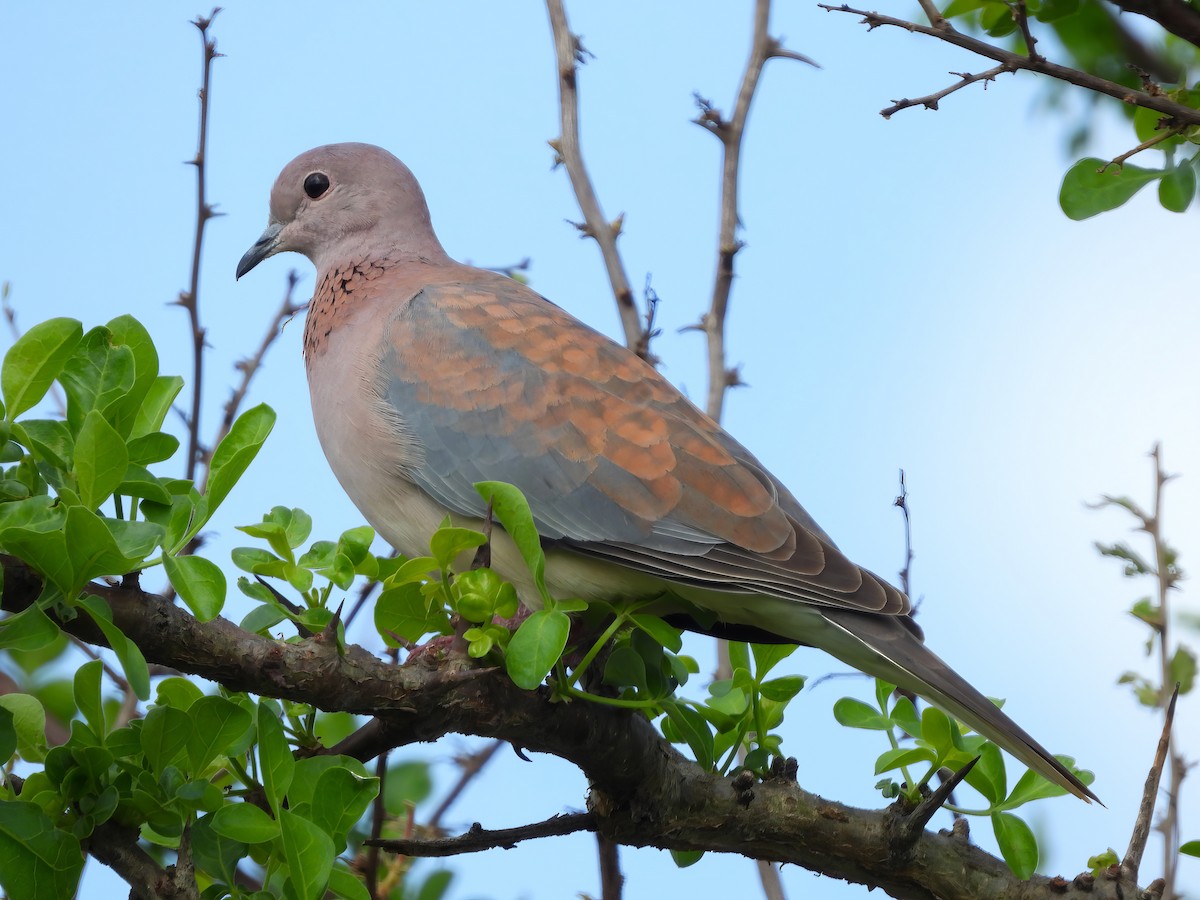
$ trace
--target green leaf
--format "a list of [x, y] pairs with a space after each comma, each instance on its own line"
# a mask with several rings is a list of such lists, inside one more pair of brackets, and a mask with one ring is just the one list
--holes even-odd
[[977, 790], [994, 806], [1000, 804], [1005, 798], [1007, 793], [1005, 764], [998, 748], [990, 742], [986, 742], [980, 748], [978, 760], [966, 777], [966, 782]]
[[998, 2], [989, 2], [984, 5], [980, 20], [981, 27], [992, 37], [1002, 37], [1015, 31], [1017, 26], [1012, 10], [1006, 3]]
[[67, 396], [67, 420], [73, 430], [79, 429], [87, 413], [94, 411], [111, 423], [109, 413], [112, 406], [125, 402], [134, 386], [134, 358], [130, 348], [115, 345], [110, 329], [99, 325], [86, 334], [64, 366], [59, 378]]
[[1043, 0], [1041, 7], [1036, 13], [1036, 18], [1043, 22], [1050, 22], [1073, 15], [1079, 10], [1080, 0]]
[[163, 484], [171, 496], [171, 501], [169, 505], [146, 500], [140, 504], [141, 512], [147, 521], [157, 524], [165, 532], [162, 541], [164, 547], [173, 550], [182, 546], [185, 541], [186, 532], [190, 528], [197, 507], [201, 502], [201, 497], [190, 481], [180, 479]]
[[247, 410], [240, 415], [215, 450], [210, 465], [208, 486], [203, 507], [203, 514], [193, 521], [185, 540], [194, 536], [212, 516], [255, 458], [272, 429], [277, 416], [272, 409], [263, 403]]
[[169, 459], [179, 449], [180, 441], [173, 435], [159, 431], [146, 434], [130, 439], [127, 443], [127, 449], [131, 463], [141, 465], [147, 465]]
[[[335, 896], [344, 900], [372, 900], [364, 884], [357, 875], [351, 872], [342, 860], [337, 860], [331, 870], [328, 885], [328, 891], [332, 892]], [[431, 879], [439, 873], [431, 873]], [[425, 900], [419, 896], [418, 900]]]
[[433, 784], [428, 763], [418, 760], [412, 760], [389, 767], [385, 784], [385, 808], [391, 815], [401, 815], [409, 803], [416, 805], [429, 798], [433, 790]]
[[168, 505], [172, 502], [172, 497], [159, 479], [141, 465], [130, 463], [127, 468], [123, 479], [113, 492], [119, 495], [147, 499], [157, 503]]
[[225, 576], [219, 567], [208, 559], [194, 555], [178, 556], [164, 554], [162, 559], [166, 573], [171, 583], [199, 621], [208, 623], [219, 614], [225, 602], [227, 587]]
[[192, 736], [193, 730], [192, 720], [187, 712], [168, 706], [159, 706], [149, 710], [143, 722], [140, 734], [140, 741], [147, 760], [156, 773], [161, 773], [181, 756]]
[[1060, 206], [1068, 217], [1074, 220], [1081, 220], [1120, 206], [1130, 200], [1143, 186], [1163, 176], [1162, 170], [1150, 170], [1128, 164], [1120, 167], [1106, 165], [1105, 161], [1095, 158], [1085, 158], [1074, 164], [1065, 175], [1059, 197]]
[[66, 422], [60, 420], [38, 419], [25, 419], [16, 424], [13, 435], [20, 440], [41, 460], [65, 472], [71, 469], [74, 455], [74, 436]]
[[134, 379], [132, 384], [116, 401], [109, 404], [105, 415], [123, 437], [128, 438], [141, 409], [143, 401], [158, 376], [159, 366], [158, 354], [151, 337], [143, 325], [131, 315], [122, 315], [106, 323], [114, 343], [128, 349], [133, 363]]
[[506, 668], [510, 677], [517, 686], [528, 691], [538, 687], [549, 673], [565, 648], [570, 629], [570, 618], [564, 613], [554, 610], [543, 609], [535, 612], [519, 626], [509, 643], [505, 656]]
[[183, 379], [178, 376], [158, 376], [151, 384], [137, 412], [130, 438], [135, 439], [159, 432], [175, 398], [184, 385]]
[[886, 751], [877, 758], [874, 773], [878, 775], [884, 772], [921, 762], [933, 762], [936, 756], [930, 749], [919, 747], [901, 747]]
[[0, 766], [6, 766], [16, 753], [17, 739], [13, 713], [4, 706], [0, 706]]
[[84, 416], [75, 445], [75, 471], [81, 501], [86, 508], [94, 510], [110, 495], [124, 479], [128, 464], [128, 454], [123, 439], [98, 411], [92, 409]]
[[513, 541], [534, 578], [538, 590], [547, 606], [553, 606], [553, 599], [547, 591], [544, 580], [545, 559], [531, 510], [523, 494], [514, 486], [502, 482], [487, 481], [477, 483], [473, 486], [491, 506], [493, 515], [502, 525]]
[[0, 650], [34, 652], [53, 644], [60, 632], [58, 627], [36, 604], [20, 612], [0, 620]]
[[162, 535], [162, 528], [151, 523], [104, 519], [82, 506], [72, 506], [67, 510], [64, 527], [64, 554], [70, 562], [71, 580], [64, 587], [64, 593], [70, 598], [92, 579], [104, 575], [120, 576], [140, 567], [146, 555], [156, 547]]
[[833, 710], [835, 718], [842, 726], [875, 730], [888, 730], [892, 725], [889, 719], [881, 714], [879, 710], [859, 700], [852, 698], [842, 698], [835, 702]]
[[167, 705], [181, 710], [186, 711], [204, 695], [200, 688], [193, 682], [186, 678], [175, 676], [164, 679], [158, 683], [154, 702], [158, 705]]
[[186, 747], [192, 773], [201, 774], [213, 759], [228, 752], [230, 746], [253, 726], [253, 716], [246, 710], [221, 696], [209, 695], [196, 700], [187, 710], [193, 724], [193, 730]]
[[778, 663], [792, 654], [797, 648], [796, 644], [782, 643], [778, 644], [751, 644], [750, 648], [755, 662], [755, 675], [757, 680], [762, 681], [765, 677]]
[[731, 667], [735, 672], [739, 669], [749, 672], [751, 668], [750, 659], [750, 651], [748, 643], [737, 641], [729, 641], [728, 646]]
[[486, 536], [480, 532], [471, 529], [448, 526], [442, 526], [430, 538], [430, 549], [432, 557], [437, 561], [438, 568], [448, 570], [456, 558], [465, 551], [482, 546], [487, 540]]
[[922, 723], [921, 736], [925, 742], [937, 749], [939, 756], [944, 756], [953, 749], [950, 721], [949, 717], [942, 711], [934, 707], [927, 707], [922, 710], [921, 719]]
[[15, 342], [5, 355], [0, 374], [0, 388], [10, 421], [37, 404], [48, 390], [83, 337], [82, 324], [76, 320], [65, 318], [53, 318], [33, 326]]
[[714, 737], [708, 722], [695, 710], [674, 700], [665, 700], [662, 705], [667, 716], [681, 737], [685, 740], [695, 756], [697, 764], [706, 771], [712, 770], [714, 763]]
[[113, 624], [111, 610], [101, 598], [94, 596], [84, 596], [75, 601], [76, 606], [85, 610], [96, 623], [121, 663], [127, 680], [139, 699], [146, 700], [149, 696], [149, 674], [145, 659], [139, 648], [131, 641]]
[[235, 884], [237, 865], [246, 855], [248, 849], [246, 843], [222, 836], [213, 830], [211, 823], [216, 813], [196, 819], [192, 826], [190, 836], [190, 848], [197, 868], [212, 877], [218, 877], [228, 884]]
[[[1139, 142], [1144, 142], [1161, 135], [1163, 131], [1162, 124], [1171, 117], [1159, 111], [1143, 107], [1139, 107], [1134, 110], [1133, 117], [1133, 123]], [[1155, 146], [1165, 149], [1166, 146], [1179, 143], [1179, 139], [1175, 138]]]
[[259, 741], [258, 746], [261, 781], [271, 807], [278, 820], [282, 801], [291, 783], [295, 768], [295, 760], [286, 740], [280, 719], [266, 703], [259, 703], [257, 719]]
[[322, 896], [332, 870], [336, 849], [330, 837], [315, 824], [289, 810], [280, 811], [279, 821], [284, 852], [289, 871], [289, 879], [296, 896], [302, 900], [317, 900]]
[[698, 862], [704, 855], [705, 851], [695, 850], [669, 850], [672, 858], [678, 868], [686, 868]]
[[1169, 677], [1172, 682], [1179, 684], [1179, 691], [1182, 696], [1188, 693], [1194, 688], [1197, 671], [1197, 661], [1195, 655], [1187, 646], [1179, 645], [1172, 657], [1169, 666]]
[[1195, 196], [1196, 190], [1196, 178], [1195, 171], [1190, 163], [1185, 163], [1168, 170], [1164, 175], [1159, 185], [1159, 196], [1160, 204], [1167, 210], [1178, 213], [1185, 212]]
[[329, 768], [317, 778], [312, 801], [312, 821], [332, 838], [335, 845], [344, 846], [349, 832], [362, 817], [379, 792], [379, 778], [364, 778], [346, 768], [339, 766]]
[[803, 689], [806, 680], [801, 676], [783, 676], [763, 682], [760, 686], [760, 693], [762, 697], [776, 702], [785, 703], [790, 700]]
[[76, 671], [73, 684], [73, 691], [75, 704], [91, 729], [98, 735], [105, 735], [107, 728], [102, 704], [101, 683], [103, 672], [102, 662], [97, 659], [84, 664]]
[[1200, 857], [1200, 840], [1192, 840], [1182, 844], [1179, 849], [1179, 853], [1185, 855]]
[[226, 804], [214, 813], [210, 823], [213, 831], [222, 836], [247, 844], [258, 844], [273, 840], [280, 832], [279, 824], [262, 810], [248, 802]]
[[1022, 819], [1009, 813], [998, 812], [991, 815], [995, 835], [1004, 860], [1018, 878], [1029, 879], [1036, 870], [1039, 857], [1037, 842], [1032, 830]]
[[0, 708], [6, 709], [12, 716], [12, 726], [16, 734], [17, 752], [26, 762], [40, 762], [45, 758], [46, 750], [45, 724], [46, 720], [45, 708], [37, 698], [28, 694], [13, 693], [0, 696]]
[[442, 607], [430, 608], [418, 583], [409, 582], [383, 591], [376, 602], [374, 612], [374, 621], [379, 634], [390, 647], [401, 646], [394, 635], [413, 644], [429, 633], [445, 634], [450, 632], [450, 619]]
[[647, 689], [646, 666], [641, 656], [632, 648], [627, 645], [614, 647], [605, 663], [603, 675], [603, 681], [608, 684], [620, 687], [635, 687], [643, 691]]
[[635, 614], [630, 617], [633, 624], [652, 638], [657, 643], [674, 653], [678, 653], [682, 647], [681, 630], [670, 625], [657, 616], [641, 614]]
[[19, 801], [0, 802], [0, 884], [10, 900], [41, 900], [74, 896], [83, 867], [84, 857], [78, 839], [73, 835], [55, 827], [40, 807], [32, 803]]

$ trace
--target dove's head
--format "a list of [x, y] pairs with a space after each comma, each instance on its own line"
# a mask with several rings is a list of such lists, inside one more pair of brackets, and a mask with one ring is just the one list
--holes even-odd
[[444, 258], [444, 252], [433, 232], [423, 192], [409, 168], [387, 151], [369, 144], [345, 143], [322, 146], [305, 152], [286, 165], [271, 190], [269, 226], [237, 265], [239, 278], [265, 259], [280, 252], [293, 251], [304, 254], [321, 270], [332, 264], [375, 256]]

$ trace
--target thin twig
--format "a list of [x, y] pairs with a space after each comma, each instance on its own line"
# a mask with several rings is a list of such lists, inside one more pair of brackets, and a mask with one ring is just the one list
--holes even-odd
[[[1155, 469], [1155, 485], [1152, 516], [1145, 522], [1145, 529], [1153, 541], [1155, 551], [1159, 616], [1158, 626], [1161, 676], [1161, 691], [1164, 696], [1174, 681], [1172, 670], [1173, 657], [1170, 640], [1170, 596], [1178, 577], [1170, 559], [1171, 554], [1162, 532], [1163, 500], [1163, 488], [1174, 476], [1166, 473], [1163, 468], [1161, 445], [1156, 443], [1151, 453]], [[1165, 754], [1169, 762], [1166, 804], [1157, 826], [1163, 837], [1164, 853], [1162, 874], [1166, 887], [1163, 897], [1174, 897], [1178, 862], [1177, 849], [1180, 843], [1178, 800], [1185, 771], [1183, 760], [1172, 748], [1171, 725], [1179, 686], [1175, 683], [1165, 717], [1163, 737], [1160, 742], [1159, 754]]]
[[617, 306], [627, 346], [636, 351], [643, 342], [641, 321], [617, 246], [617, 239], [621, 230], [623, 215], [611, 223], [605, 218], [594, 190], [583, 159], [580, 137], [577, 67], [585, 52], [578, 36], [571, 33], [562, 0], [546, 0], [555, 48], [558, 76], [561, 134], [559, 140], [550, 142], [557, 155], [556, 163], [561, 162], [565, 167], [585, 222], [578, 226], [583, 235], [593, 237], [599, 246]]
[[521, 841], [594, 830], [595, 818], [591, 812], [557, 815], [541, 822], [507, 829], [485, 830], [476, 823], [464, 834], [454, 838], [369, 840], [364, 843], [370, 846], [377, 846], [388, 851], [414, 857], [445, 857], [499, 848], [511, 848]]
[[914, 555], [912, 549], [910, 512], [907, 502], [908, 497], [904, 469], [899, 470], [900, 494], [894, 499], [894, 505], [901, 510], [904, 526], [905, 554], [903, 566], [899, 573], [902, 592], [911, 598], [911, 565]]
[[880, 111], [880, 115], [886, 119], [890, 119], [893, 114], [902, 110], [916, 106], [922, 106], [927, 109], [936, 111], [939, 107], [939, 101], [945, 97], [974, 83], [983, 81], [985, 91], [988, 82], [992, 82], [1000, 74], [1016, 71], [1007, 64], [1001, 64], [978, 74], [971, 74], [963, 72], [951, 72], [950, 74], [959, 76], [961, 81], [944, 89], [925, 96], [913, 99], [906, 98], [898, 101], [894, 101], [893, 105]]
[[949, 22], [942, 14], [933, 0], [918, 0], [922, 10], [929, 20], [931, 26], [941, 29], [946, 29], [953, 30], [953, 26]]
[[206, 332], [199, 319], [198, 292], [204, 233], [207, 222], [217, 214], [206, 200], [206, 162], [211, 74], [213, 61], [221, 55], [216, 50], [216, 41], [208, 37], [208, 28], [221, 9], [217, 6], [208, 17], [198, 17], [193, 23], [200, 33], [203, 47], [202, 84], [199, 92], [200, 114], [197, 152], [191, 163], [197, 172], [197, 215], [193, 242], [191, 271], [188, 289], [180, 294], [176, 302], [187, 310], [192, 333], [193, 349], [192, 398], [188, 422], [188, 443], [185, 478], [193, 481], [200, 457], [199, 436], [203, 378], [203, 355], [206, 342]]
[[[372, 805], [370, 841], [378, 841], [381, 835], [386, 814], [385, 801], [385, 793], [387, 774], [388, 752], [383, 752], [376, 758], [376, 776], [379, 781], [379, 788]], [[368, 846], [365, 864], [365, 884], [369, 897], [374, 900], [379, 897], [378, 886], [379, 846], [373, 843]]]
[[1158, 111], [1171, 118], [1171, 126], [1200, 125], [1200, 111], [1172, 101], [1165, 96], [1156, 96], [1076, 69], [1050, 62], [1043, 57], [1032, 58], [994, 45], [954, 30], [940, 29], [858, 8], [820, 3], [819, 7], [829, 11], [861, 16], [870, 30], [885, 25], [930, 36], [1018, 69], [1040, 73], [1094, 92], [1113, 97], [1125, 103]]
[[[1151, 819], [1156, 803], [1161, 776], [1170, 753], [1169, 749], [1174, 713], [1180, 687], [1176, 684], [1167, 706], [1163, 727], [1156, 750], [1155, 758], [1145, 781], [1143, 794], [1127, 851], [1121, 863], [1122, 868], [1131, 880], [1136, 881], [1144, 851], [1151, 829]], [[1170, 885], [1174, 883], [1173, 864], [1176, 860], [1175, 844], [1168, 842], [1166, 864], [1164, 868], [1164, 882]], [[1174, 896], [1173, 890], [1163, 896], [1170, 897]]]
[[1017, 0], [1012, 9], [1011, 14], [1021, 33], [1025, 44], [1028, 57], [1034, 60], [1041, 60], [1045, 59], [1036, 50], [1037, 40], [1030, 30], [1026, 0]]
[[700, 323], [707, 340], [709, 378], [706, 411], [715, 420], [720, 421], [726, 388], [742, 384], [737, 370], [727, 368], [725, 357], [725, 320], [734, 277], [734, 258], [744, 244], [736, 237], [740, 221], [738, 205], [738, 186], [741, 146], [750, 109], [763, 68], [768, 60], [775, 57], [799, 60], [815, 65], [812, 60], [782, 48], [779, 41], [769, 35], [770, 0], [756, 0], [750, 55], [742, 76], [731, 119], [725, 120], [710, 103], [697, 97], [701, 112], [695, 121], [719, 139], [723, 149], [717, 264], [710, 304]]

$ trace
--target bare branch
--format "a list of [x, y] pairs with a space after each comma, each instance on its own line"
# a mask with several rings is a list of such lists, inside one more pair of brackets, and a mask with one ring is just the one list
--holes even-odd
[[[1121, 865], [1124, 870], [1132, 879], [1136, 880], [1143, 854], [1151, 829], [1151, 819], [1156, 803], [1161, 776], [1168, 758], [1173, 720], [1179, 689], [1178, 683], [1174, 689], [1167, 707], [1162, 731], [1156, 750], [1155, 758], [1146, 779], [1142, 797], [1128, 848]], [[1171, 865], [1175, 855], [1175, 845], [1168, 843], [1168, 865], [1165, 870], [1165, 881], [1172, 884]]]
[[905, 552], [904, 563], [899, 573], [900, 586], [904, 593], [911, 598], [911, 566], [914, 555], [912, 549], [910, 512], [907, 502], [908, 497], [904, 469], [899, 472], [900, 492], [894, 501], [894, 505], [901, 510], [904, 526]]
[[561, 135], [559, 140], [550, 142], [557, 155], [556, 163], [561, 162], [565, 167], [585, 221], [579, 228], [584, 235], [594, 238], [600, 248], [624, 332], [626, 345], [637, 353], [645, 343], [639, 315], [617, 246], [623, 216], [612, 222], [605, 218], [594, 190], [583, 159], [580, 137], [577, 67], [584, 53], [579, 37], [571, 33], [562, 0], [546, 0], [556, 53], [560, 105]]
[[192, 254], [191, 272], [188, 289], [180, 294], [176, 302], [187, 310], [191, 327], [193, 347], [192, 399], [188, 422], [188, 442], [185, 477], [193, 481], [200, 456], [199, 434], [203, 383], [203, 355], [206, 343], [206, 331], [200, 323], [198, 300], [199, 279], [204, 233], [207, 222], [217, 214], [206, 200], [206, 163], [210, 91], [212, 64], [221, 54], [217, 53], [215, 39], [209, 39], [208, 29], [221, 8], [214, 8], [209, 17], [198, 17], [193, 23], [200, 33], [203, 48], [202, 81], [199, 93], [200, 115], [197, 153], [191, 163], [197, 172], [197, 212]]
[[1046, 75], [1097, 93], [1113, 97], [1125, 103], [1158, 111], [1169, 117], [1171, 127], [1200, 125], [1200, 111], [1169, 100], [1166, 96], [1157, 96], [1074, 69], [1051, 62], [1042, 57], [1032, 57], [1019, 54], [953, 30], [936, 28], [844, 5], [838, 6], [821, 3], [817, 6], [832, 12], [842, 12], [863, 17], [863, 22], [870, 30], [882, 26], [890, 26], [933, 37], [1002, 63], [1015, 70], [1025, 70]]
[[590, 813], [573, 813], [554, 816], [547, 820], [529, 825], [503, 829], [485, 830], [477, 823], [466, 833], [455, 838], [370, 840], [364, 843], [395, 853], [418, 857], [445, 857], [499, 848], [510, 849], [521, 841], [595, 830], [595, 816]]
[[893, 105], [880, 111], [880, 115], [886, 119], [890, 119], [893, 114], [907, 108], [918, 106], [937, 111], [940, 100], [952, 93], [977, 82], [983, 81], [985, 91], [988, 83], [994, 81], [997, 75], [1016, 71], [1007, 64], [1002, 64], [978, 74], [971, 74], [963, 72], [952, 72], [948, 74], [959, 76], [961, 80], [957, 83], [940, 91], [919, 98], [894, 101]]
[[727, 369], [725, 349], [725, 323], [734, 275], [734, 258], [744, 244], [736, 237], [740, 219], [738, 205], [738, 186], [741, 146], [749, 113], [763, 67], [773, 57], [796, 59], [816, 65], [808, 58], [784, 49], [769, 33], [770, 0], [756, 0], [750, 55], [743, 73], [731, 118], [726, 121], [709, 102], [697, 97], [701, 112], [695, 121], [719, 139], [723, 150], [717, 263], [709, 309], [701, 319], [700, 327], [706, 334], [709, 376], [706, 411], [714, 420], [720, 421], [727, 387], [740, 382], [735, 372]]

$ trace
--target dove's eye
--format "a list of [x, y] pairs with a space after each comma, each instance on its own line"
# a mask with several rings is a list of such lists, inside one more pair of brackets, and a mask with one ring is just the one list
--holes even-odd
[[305, 180], [303, 186], [306, 195], [311, 199], [318, 199], [330, 188], [330, 180], [326, 174], [319, 172], [315, 172], [308, 175]]

